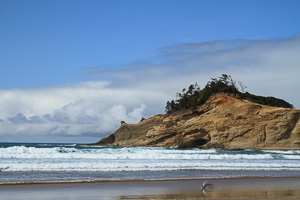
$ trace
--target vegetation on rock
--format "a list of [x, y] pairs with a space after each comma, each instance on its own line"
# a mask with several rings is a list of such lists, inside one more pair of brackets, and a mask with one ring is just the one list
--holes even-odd
[[289, 108], [294, 108], [293, 105], [281, 99], [273, 97], [268, 97], [258, 96], [244, 91], [246, 87], [242, 82], [238, 82], [240, 87], [240, 91], [237, 86], [236, 81], [233, 80], [231, 76], [226, 74], [222, 74], [222, 76], [218, 78], [213, 78], [207, 83], [205, 87], [201, 90], [197, 83], [190, 85], [188, 89], [184, 88], [181, 93], [176, 93], [176, 100], [167, 101], [165, 109], [166, 113], [170, 113], [176, 111], [184, 109], [195, 109], [199, 106], [205, 103], [210, 97], [212, 95], [219, 93], [229, 93], [234, 95], [238, 98], [248, 100], [254, 103], [270, 106]]

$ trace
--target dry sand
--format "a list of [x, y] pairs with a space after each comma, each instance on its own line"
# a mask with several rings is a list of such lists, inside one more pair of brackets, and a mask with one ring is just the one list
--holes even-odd
[[70, 200], [119, 199], [136, 199], [212, 199], [238, 199], [249, 200], [257, 199], [266, 200], [264, 199], [281, 200], [285, 199], [294, 200], [300, 200], [300, 178], [243, 178], [239, 179], [225, 179], [203, 180], [179, 180], [157, 181], [138, 181], [106, 182], [80, 183], [39, 184], [2, 185], [0, 185], [0, 200], [14, 200], [18, 199], [31, 200], [55, 200], [59, 199]]

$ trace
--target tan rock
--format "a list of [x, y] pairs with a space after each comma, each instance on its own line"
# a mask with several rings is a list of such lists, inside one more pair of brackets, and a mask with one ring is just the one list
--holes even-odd
[[93, 144], [107, 146], [149, 146], [179, 148], [210, 148], [233, 149], [278, 149], [283, 150], [300, 149], [300, 110], [265, 106], [238, 99], [227, 94], [218, 94], [213, 96], [204, 104], [196, 110], [186, 110], [164, 115], [157, 115], [150, 118], [141, 120], [138, 124], [128, 124], [124, 123], [113, 133], [103, 138], [98, 142]]

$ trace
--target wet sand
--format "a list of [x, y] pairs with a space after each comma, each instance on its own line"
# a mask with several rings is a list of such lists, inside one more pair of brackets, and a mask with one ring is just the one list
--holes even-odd
[[144, 199], [199, 199], [244, 199], [242, 200], [258, 199], [265, 200], [263, 199], [281, 200], [285, 199], [296, 200], [300, 200], [300, 178], [243, 178], [239, 179], [225, 179], [203, 180], [175, 180], [153, 181], [140, 181], [104, 182], [82, 183], [37, 184], [4, 185], [0, 185], [0, 199], [11, 200], [21, 199], [26, 200], [38, 200], [36, 199], [49, 200], [59, 199], [72, 200], [117, 199], [123, 200]]

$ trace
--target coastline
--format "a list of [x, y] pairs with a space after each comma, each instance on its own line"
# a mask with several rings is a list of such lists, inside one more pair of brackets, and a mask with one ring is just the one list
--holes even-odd
[[12, 144], [2, 149], [3, 161], [0, 165], [0, 199], [11, 200], [21, 199], [28, 200], [46, 199], [50, 200], [61, 199], [87, 200], [92, 199], [244, 199], [300, 199], [300, 168], [299, 164], [300, 152], [296, 151], [287, 152], [277, 151], [231, 151], [199, 150], [195, 149], [185, 150], [158, 148], [141, 148], [79, 147], [57, 144], [41, 144], [37, 143], [25, 146]]
[[286, 177], [248, 178], [244, 178], [204, 179], [195, 179], [157, 180], [138, 180], [106, 181], [71, 183], [49, 183], [19, 184], [11, 185], [13, 184], [0, 185], [0, 190], [1, 198], [6, 199], [28, 199], [57, 199], [61, 198], [68, 199], [152, 199], [255, 199], [259, 198], [270, 199], [300, 199], [300, 177]]
[[[83, 180], [75, 181], [77, 180], [63, 181], [39, 181], [9, 182], [0, 182], [0, 187], [3, 186], [24, 185], [37, 185], [42, 184], [40, 185], [55, 184], [83, 184], [104, 183], [108, 183], [121, 182], [119, 183], [126, 182], [142, 182], [169, 181], [208, 181], [223, 180], [227, 180], [246, 179], [244, 180], [253, 179], [287, 179], [289, 178], [294, 179], [298, 179], [300, 180], [300, 175], [298, 176], [289, 176], [283, 177], [285, 176], [279, 177], [256, 177], [258, 176], [253, 177], [249, 176], [237, 177], [226, 177], [222, 178], [218, 177], [214, 178], [172, 178], [152, 179], [123, 179], [117, 180], [119, 179], [107, 180]], [[299, 182], [300, 185], [300, 181]]]

